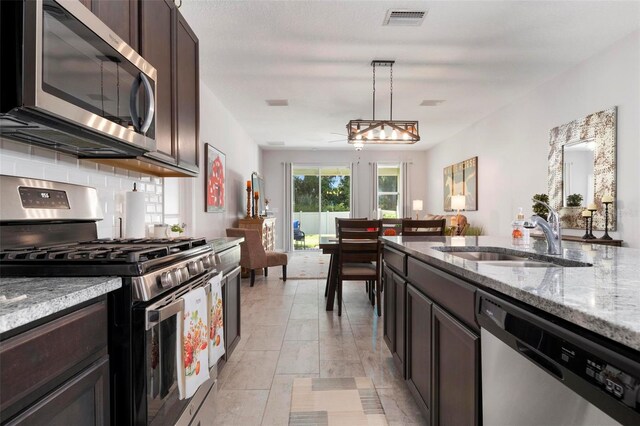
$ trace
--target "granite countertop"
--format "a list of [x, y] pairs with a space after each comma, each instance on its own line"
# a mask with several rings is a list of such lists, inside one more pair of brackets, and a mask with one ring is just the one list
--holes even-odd
[[215, 238], [209, 241], [213, 248], [215, 253], [217, 253], [239, 244], [244, 241], [244, 238], [230, 237], [218, 237], [220, 238]]
[[383, 237], [384, 244], [402, 250], [411, 256], [482, 286], [492, 289], [634, 349], [640, 351], [640, 250], [630, 248], [585, 244], [564, 241], [562, 257], [565, 262], [579, 261], [594, 264], [590, 267], [536, 267], [530, 268], [487, 265], [462, 258], [446, 252], [438, 251], [436, 247], [459, 246], [463, 250], [473, 247], [495, 248], [505, 251], [513, 249], [530, 253], [533, 258], [547, 253], [546, 240], [532, 240], [529, 248], [513, 247], [510, 238], [490, 237], [432, 237]]
[[0, 278], [0, 334], [5, 332], [92, 299], [122, 287], [121, 279], [112, 277], [80, 277], [76, 278]]

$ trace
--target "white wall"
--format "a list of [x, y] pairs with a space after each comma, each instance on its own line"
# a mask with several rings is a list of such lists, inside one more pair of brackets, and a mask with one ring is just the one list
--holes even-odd
[[123, 217], [125, 208], [124, 203], [125, 193], [132, 190], [133, 184], [137, 183], [138, 190], [146, 193], [146, 224], [162, 223], [163, 193], [163, 182], [161, 178], [150, 177], [109, 166], [101, 165], [85, 160], [79, 160], [71, 156], [13, 141], [0, 138], [0, 174], [49, 180], [95, 187], [102, 207], [104, 219], [97, 224], [99, 238], [111, 238], [120, 237], [118, 217]]
[[[549, 134], [550, 129], [591, 113], [618, 106], [617, 139], [617, 187], [618, 231], [610, 234], [625, 241], [625, 246], [640, 247], [640, 145], [640, 31], [636, 31], [603, 51], [535, 89], [524, 97], [497, 111], [452, 137], [425, 152], [426, 169], [419, 179], [429, 182], [425, 208], [435, 212], [443, 212], [442, 191], [442, 167], [478, 155], [479, 211], [465, 213], [472, 225], [482, 225], [486, 234], [506, 236], [510, 233], [510, 225], [520, 205], [531, 213], [531, 196], [536, 193], [547, 193], [547, 161]], [[579, 230], [566, 233], [580, 234]]]
[[[225, 236], [225, 228], [237, 226], [237, 218], [244, 217], [246, 201], [245, 182], [251, 178], [251, 172], [260, 170], [258, 146], [244, 130], [211, 90], [201, 81], [200, 88], [200, 174], [197, 178], [189, 179], [180, 178], [180, 205], [182, 209], [182, 221], [188, 224], [185, 233], [192, 236], [203, 236], [209, 238]], [[226, 155], [225, 197], [226, 209], [224, 213], [208, 213], [204, 212], [205, 176], [205, 143], [209, 144]]]
[[276, 244], [277, 248], [283, 248], [284, 223], [283, 223], [285, 207], [284, 202], [284, 163], [322, 165], [337, 165], [354, 163], [354, 176], [352, 182], [352, 189], [355, 195], [355, 201], [352, 210], [354, 217], [371, 217], [371, 200], [372, 184], [370, 179], [372, 162], [412, 162], [409, 179], [411, 184], [409, 200], [426, 198], [425, 164], [424, 153], [419, 151], [402, 151], [376, 150], [366, 147], [363, 151], [347, 150], [262, 150], [262, 170], [265, 181], [265, 192], [270, 201], [270, 207], [277, 218], [276, 237]]

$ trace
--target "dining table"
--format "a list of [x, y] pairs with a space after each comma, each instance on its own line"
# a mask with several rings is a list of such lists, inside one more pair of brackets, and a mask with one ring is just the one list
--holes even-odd
[[327, 276], [325, 298], [326, 296], [326, 311], [333, 311], [338, 275], [338, 255], [339, 253], [338, 238], [330, 236], [320, 236], [319, 247], [322, 251], [323, 254], [329, 254], [330, 256], [329, 270]]

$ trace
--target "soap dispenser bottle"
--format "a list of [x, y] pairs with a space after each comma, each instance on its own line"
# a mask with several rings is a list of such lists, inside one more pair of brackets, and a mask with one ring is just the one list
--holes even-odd
[[524, 226], [525, 222], [525, 215], [521, 206], [516, 216], [516, 220], [512, 224], [512, 244], [518, 246], [525, 246], [529, 244], [529, 230]]

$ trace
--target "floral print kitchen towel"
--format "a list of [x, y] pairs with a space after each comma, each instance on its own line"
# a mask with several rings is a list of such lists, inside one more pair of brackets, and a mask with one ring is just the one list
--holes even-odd
[[223, 307], [221, 282], [224, 274], [221, 272], [209, 281], [211, 291], [209, 297], [209, 365], [212, 366], [217, 362], [219, 358], [223, 356], [225, 352], [224, 345]]
[[208, 306], [207, 295], [204, 288], [200, 287], [183, 295], [184, 305], [181, 321], [177, 322], [178, 331], [177, 335], [182, 337], [178, 340], [177, 356], [179, 399], [190, 398], [202, 383], [209, 379], [208, 347], [208, 331], [207, 312]]

